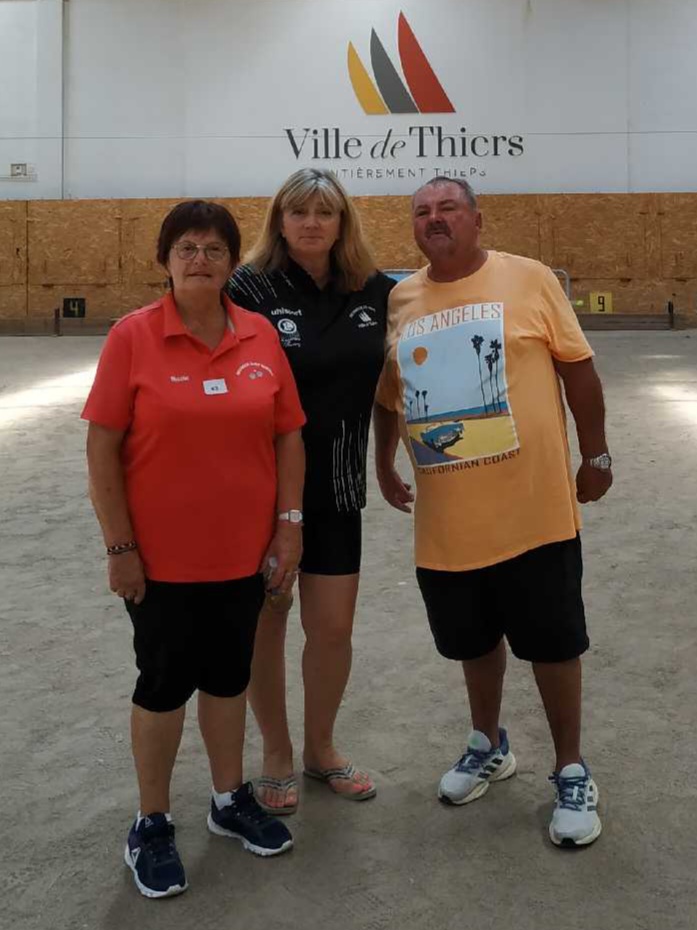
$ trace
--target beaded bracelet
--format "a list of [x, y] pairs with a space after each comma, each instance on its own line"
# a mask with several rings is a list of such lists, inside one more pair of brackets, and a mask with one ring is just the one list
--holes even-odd
[[138, 548], [135, 539], [125, 544], [117, 544], [106, 548], [106, 552], [108, 556], [119, 555], [136, 550]]

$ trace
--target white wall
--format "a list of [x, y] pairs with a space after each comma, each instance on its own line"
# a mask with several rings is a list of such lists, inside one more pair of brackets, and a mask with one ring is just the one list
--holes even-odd
[[[269, 195], [294, 168], [312, 164], [337, 168], [352, 193], [406, 193], [437, 171], [463, 171], [482, 192], [697, 190], [697, 0], [324, 0], [71, 0], [66, 6], [66, 101], [64, 191], [67, 197]], [[366, 116], [354, 95], [345, 64], [350, 40], [370, 71], [369, 35], [373, 27], [399, 68], [396, 35], [399, 10], [403, 10], [456, 109], [456, 114]], [[21, 161], [30, 141], [6, 139], [29, 134], [38, 123], [32, 78], [39, 65], [31, 38], [31, 20], [42, 6], [60, 7], [60, 0], [0, 0], [0, 25], [23, 33], [13, 41], [26, 81], [20, 96], [10, 99], [0, 90], [0, 176], [4, 161]], [[423, 159], [408, 128], [437, 125], [449, 134], [523, 136], [524, 154], [440, 159], [431, 146]], [[307, 145], [297, 160], [284, 130], [292, 128], [302, 137], [303, 128], [331, 127], [362, 140], [361, 158], [309, 159]], [[55, 196], [55, 150], [42, 150], [48, 139], [31, 143], [40, 181], [23, 187], [22, 196]], [[395, 158], [371, 159], [369, 149], [388, 132], [407, 143]], [[405, 177], [375, 177], [377, 168], [401, 169]], [[0, 88], [8, 69], [0, 57]], [[0, 182], [0, 198], [14, 195]]]
[[[61, 110], [62, 0], [0, 0], [0, 199], [61, 198], [62, 184], [62, 114]], [[26, 180], [7, 180], [11, 163], [24, 163], [36, 169], [36, 176]]]

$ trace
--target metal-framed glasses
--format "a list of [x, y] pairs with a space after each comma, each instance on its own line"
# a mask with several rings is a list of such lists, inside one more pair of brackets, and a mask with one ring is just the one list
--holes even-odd
[[224, 261], [229, 255], [229, 250], [226, 245], [214, 243], [201, 246], [189, 241], [174, 243], [173, 250], [179, 259], [186, 261], [190, 261], [196, 258], [199, 251], [203, 252], [206, 259], [212, 263], [218, 263]]

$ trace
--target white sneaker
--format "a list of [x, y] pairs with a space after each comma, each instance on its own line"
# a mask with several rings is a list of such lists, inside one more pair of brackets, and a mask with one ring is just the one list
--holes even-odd
[[601, 833], [602, 825], [597, 810], [599, 791], [583, 759], [580, 763], [568, 764], [561, 771], [550, 776], [549, 780], [554, 784], [556, 792], [556, 805], [549, 829], [550, 838], [555, 845], [569, 847], [588, 845], [596, 840]]
[[503, 780], [513, 775], [516, 770], [516, 760], [509, 747], [506, 729], [499, 728], [499, 747], [493, 749], [487, 736], [479, 731], [473, 731], [469, 738], [465, 752], [453, 768], [444, 774], [439, 785], [438, 798], [446, 804], [463, 805], [481, 797], [488, 789], [491, 782]]

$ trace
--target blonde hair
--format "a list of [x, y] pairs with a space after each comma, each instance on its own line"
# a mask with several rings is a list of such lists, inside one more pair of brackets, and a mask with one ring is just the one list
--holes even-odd
[[313, 195], [318, 195], [321, 204], [341, 215], [339, 236], [331, 251], [336, 276], [335, 280], [340, 290], [348, 292], [362, 289], [370, 276], [376, 272], [377, 268], [369, 246], [365, 240], [359, 216], [343, 187], [329, 170], [306, 168], [296, 172], [289, 177], [275, 195], [267, 211], [262, 231], [257, 242], [244, 258], [257, 272], [269, 272], [286, 269], [288, 265], [288, 251], [286, 242], [281, 233], [282, 213], [304, 205]]

